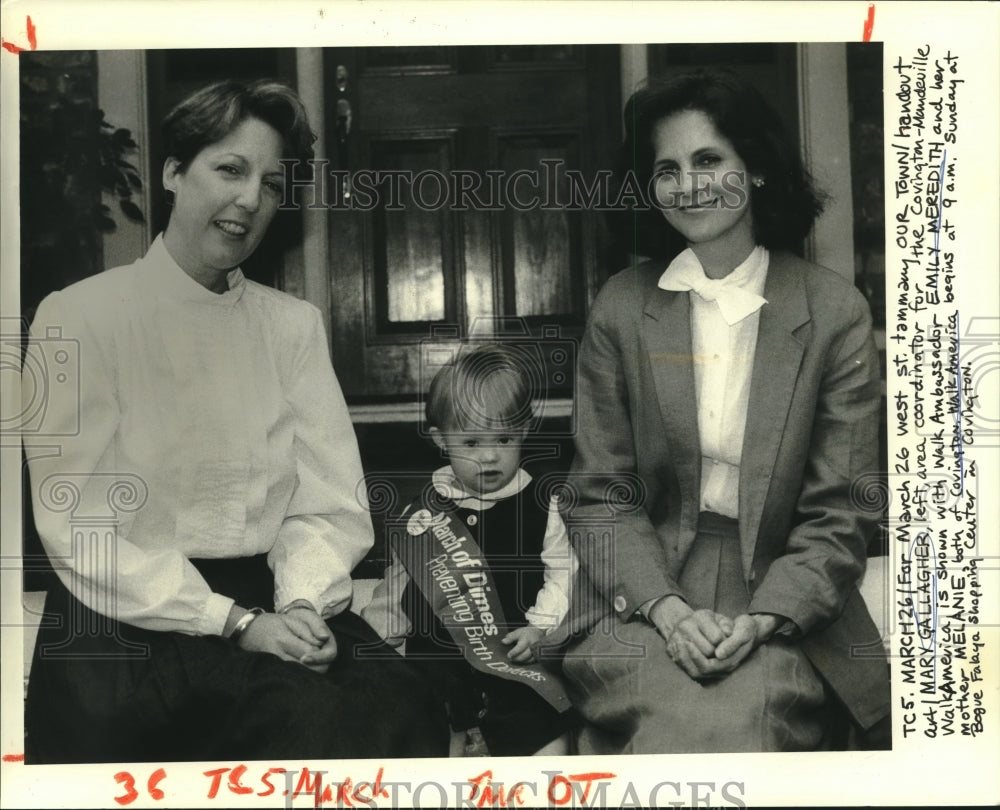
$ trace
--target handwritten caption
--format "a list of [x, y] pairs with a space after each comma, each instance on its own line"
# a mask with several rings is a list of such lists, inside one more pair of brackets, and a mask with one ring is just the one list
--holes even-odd
[[896, 181], [888, 202], [891, 233], [900, 257], [894, 290], [888, 290], [887, 361], [891, 389], [890, 420], [891, 555], [895, 556], [894, 605], [896, 628], [893, 662], [901, 676], [902, 737], [936, 738], [957, 735], [973, 737], [983, 734], [986, 715], [982, 654], [985, 644], [981, 630], [982, 572], [977, 520], [978, 474], [971, 449], [976, 441], [973, 369], [963, 358], [963, 323], [954, 288], [961, 263], [959, 229], [953, 208], [959, 200], [960, 108], [973, 102], [963, 94], [962, 60], [955, 50], [924, 45], [892, 64], [895, 110], [887, 136]]
[[[247, 763], [205, 770], [205, 798], [214, 800], [222, 796], [281, 797], [284, 807], [292, 808], [297, 800], [300, 806], [351, 808], [399, 807], [409, 800], [416, 806], [424, 806], [423, 800], [443, 802], [439, 806], [457, 806], [483, 808], [503, 808], [533, 806], [542, 798], [549, 807], [592, 807], [618, 805], [618, 795], [628, 798], [631, 806], [664, 806], [661, 803], [745, 807], [743, 782], [667, 781], [640, 788], [606, 771], [573, 773], [543, 770], [541, 780], [502, 781], [489, 769], [454, 783], [393, 781], [385, 778], [384, 767], [380, 766], [370, 781], [355, 781], [350, 775], [338, 781], [328, 781], [326, 770], [274, 767], [251, 769]], [[167, 798], [167, 771], [161, 767], [147, 775], [121, 771], [113, 775], [122, 792], [112, 798], [120, 806], [127, 806], [146, 796], [157, 802]]]

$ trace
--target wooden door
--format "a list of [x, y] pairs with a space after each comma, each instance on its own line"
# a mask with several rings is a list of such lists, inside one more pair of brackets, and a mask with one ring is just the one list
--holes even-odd
[[568, 173], [578, 172], [589, 186], [599, 169], [610, 167], [620, 138], [619, 56], [617, 46], [387, 47], [331, 49], [325, 53], [327, 153], [333, 170], [352, 173], [352, 183], [332, 182], [328, 186], [333, 354], [338, 377], [351, 402], [373, 402], [414, 398], [427, 387], [427, 359], [437, 347], [446, 353], [469, 334], [522, 332], [547, 338], [539, 343], [546, 367], [548, 396], [572, 391], [572, 362], [560, 350], [562, 339], [579, 337], [590, 301], [606, 275], [617, 269], [598, 210], [572, 210]]
[[666, 77], [699, 68], [720, 68], [732, 71], [750, 82], [765, 95], [776, 110], [793, 137], [799, 135], [799, 94], [797, 76], [797, 46], [793, 43], [669, 43], [648, 45], [648, 64], [650, 77]]

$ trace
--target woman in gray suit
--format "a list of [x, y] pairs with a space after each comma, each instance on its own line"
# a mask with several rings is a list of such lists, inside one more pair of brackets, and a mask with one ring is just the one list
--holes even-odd
[[[654, 257], [611, 278], [592, 308], [581, 353], [577, 453], [571, 478], [580, 498], [568, 519], [582, 563], [608, 605], [604, 618], [569, 649], [564, 666], [586, 725], [579, 738], [580, 753], [636, 753], [811, 750], [838, 745], [835, 719], [848, 717], [872, 745], [885, 744], [889, 712], [887, 671], [878, 634], [856, 589], [879, 515], [860, 506], [851, 492], [877, 465], [880, 376], [867, 302], [842, 276], [793, 256], [822, 206], [778, 117], [755, 89], [727, 72], [697, 72], [637, 91], [625, 109], [625, 154], [652, 206], [639, 220], [637, 253]], [[623, 479], [635, 481], [634, 498], [609, 504]]]

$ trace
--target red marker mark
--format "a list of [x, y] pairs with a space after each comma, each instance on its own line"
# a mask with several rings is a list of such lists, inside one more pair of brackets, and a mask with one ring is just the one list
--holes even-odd
[[18, 54], [25, 50], [37, 50], [37, 44], [36, 29], [29, 15], [26, 18], [26, 24], [28, 44], [27, 48], [20, 46], [6, 40], [0, 39], [0, 45], [11, 53]]
[[863, 28], [863, 42], [870, 42], [874, 26], [875, 10], [875, 4], [871, 2], [868, 6], [868, 15]]
[[163, 799], [165, 795], [164, 791], [157, 786], [166, 776], [165, 768], [160, 767], [150, 777], [147, 783], [147, 788], [150, 795], [154, 800], [159, 800]]
[[139, 793], [135, 788], [135, 782], [134, 777], [131, 773], [123, 771], [115, 774], [114, 777], [115, 781], [122, 785], [125, 792], [123, 795], [114, 797], [114, 801], [120, 805], [124, 806], [133, 802], [139, 797]]
[[[576, 799], [579, 798], [581, 805], [585, 803], [592, 785], [596, 781], [607, 780], [615, 778], [616, 774], [608, 772], [592, 772], [565, 776], [559, 774], [555, 775], [550, 782], [547, 794], [550, 802], [558, 806], [562, 806], [573, 800], [576, 807]], [[575, 790], [573, 783], [583, 783], [582, 794]], [[562, 792], [561, 798], [557, 798], [555, 794], [557, 784]]]
[[2, 756], [2, 760], [5, 762], [22, 762], [26, 759], [24, 754], [7, 754]]
[[487, 770], [482, 773], [467, 780], [471, 788], [469, 802], [476, 800], [475, 808], [491, 807], [506, 808], [525, 805], [525, 799], [521, 794], [522, 790], [527, 787], [527, 783], [519, 782], [508, 788], [502, 784], [493, 784], [493, 771]]
[[[114, 797], [114, 801], [122, 806], [130, 804], [139, 798], [140, 794], [135, 785], [135, 776], [130, 772], [122, 771], [115, 774], [114, 779], [125, 789], [123, 795]], [[162, 800], [165, 796], [164, 791], [158, 787], [159, 783], [165, 779], [167, 775], [165, 769], [161, 767], [154, 771], [147, 781], [147, 792], [154, 801]]]

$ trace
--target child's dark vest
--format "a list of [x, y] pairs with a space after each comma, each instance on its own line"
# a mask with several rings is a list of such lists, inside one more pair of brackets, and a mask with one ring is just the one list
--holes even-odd
[[[538, 502], [539, 491], [534, 480], [515, 496], [496, 501], [490, 508], [480, 511], [458, 507], [453, 501], [440, 497], [435, 498], [433, 504], [415, 504], [409, 509], [428, 508], [432, 513], [445, 512], [465, 525], [485, 556], [494, 579], [507, 625], [499, 628], [501, 638], [509, 631], [527, 624], [525, 613], [533, 605], [544, 582], [544, 567], [540, 557], [548, 519], [548, 504]], [[413, 627], [405, 645], [407, 657], [423, 654], [436, 658], [447, 657], [462, 658], [461, 653], [432, 611], [417, 585], [410, 580], [403, 591], [402, 607]]]

